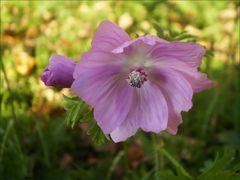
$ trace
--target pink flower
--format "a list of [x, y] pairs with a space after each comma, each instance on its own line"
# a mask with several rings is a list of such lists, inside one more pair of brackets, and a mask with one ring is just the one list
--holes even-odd
[[48, 67], [44, 69], [44, 70], [41, 76], [41, 80], [48, 86], [54, 86], [60, 88], [70, 88], [73, 82], [73, 74], [76, 63], [71, 59], [62, 56], [56, 55], [54, 55], [50, 57], [50, 63]]
[[79, 63], [77, 64], [73, 75], [75, 79], [71, 88], [76, 94], [89, 104], [94, 107], [94, 116], [98, 124], [105, 134], [110, 134], [114, 142], [120, 142], [135, 134], [140, 127], [143, 131], [158, 133], [165, 130], [176, 135], [179, 124], [182, 122], [181, 115], [181, 111], [188, 111], [192, 106], [192, 97], [193, 93], [198, 92], [210, 87], [212, 83], [208, 79], [206, 75], [197, 71], [197, 69], [201, 63], [202, 56], [205, 54], [204, 48], [198, 44], [185, 42], [170, 42], [150, 35], [131, 40], [127, 33], [115, 25], [107, 21], [103, 21], [100, 25], [94, 36], [91, 50], [83, 55]]

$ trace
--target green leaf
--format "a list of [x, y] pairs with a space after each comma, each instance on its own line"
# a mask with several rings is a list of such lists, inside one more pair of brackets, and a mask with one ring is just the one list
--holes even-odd
[[89, 122], [94, 119], [93, 115], [93, 111], [91, 110], [89, 111], [83, 115], [83, 116], [80, 120], [81, 123], [85, 123]]
[[183, 178], [187, 180], [188, 179], [192, 179], [191, 175], [190, 175], [178, 161], [166, 150], [164, 148], [160, 148], [160, 152], [176, 167], [176, 171], [177, 175], [175, 175], [177, 176], [173, 175], [175, 178], [180, 177], [178, 178]]
[[109, 180], [113, 171], [114, 171], [117, 166], [124, 155], [124, 151], [123, 150], [121, 151], [117, 154], [113, 160], [107, 175], [107, 180]]
[[49, 156], [49, 152], [48, 148], [49, 149], [47, 144], [44, 140], [44, 136], [41, 128], [38, 121], [36, 121], [36, 130], [39, 136], [40, 143], [42, 147], [43, 153], [43, 157], [47, 167], [51, 166], [50, 165]]
[[78, 101], [82, 101], [78, 98], [80, 97], [75, 96], [73, 97], [69, 97], [65, 95], [63, 95], [64, 101], [63, 105], [65, 110], [67, 110], [71, 109], [71, 108], [74, 102], [75, 103]]
[[74, 126], [77, 122], [84, 123], [92, 123], [92, 125], [88, 131], [88, 133], [91, 137], [94, 143], [99, 145], [104, 143], [106, 140], [110, 140], [108, 136], [104, 134], [94, 119], [93, 115], [93, 111], [87, 107], [83, 101], [80, 98], [76, 97], [69, 97], [64, 95], [64, 107], [67, 112], [65, 121], [66, 119], [67, 124], [71, 125], [71, 127], [75, 127]]
[[64, 104], [64, 108], [67, 110], [66, 119], [67, 124], [71, 125], [71, 127], [75, 127], [73, 126], [78, 122], [76, 121], [80, 121], [81, 117], [82, 110], [84, 105], [84, 102], [82, 101], [77, 97], [71, 97], [73, 98], [65, 96], [64, 97], [65, 102]]
[[[169, 41], [182, 41], [195, 42], [197, 40], [197, 36], [196, 36], [189, 34], [185, 31], [181, 32], [177, 32], [169, 29], [170, 30], [166, 30], [161, 27], [157, 22], [153, 22], [153, 25], [157, 32], [157, 34], [159, 37]], [[167, 34], [163, 32], [168, 32], [168, 34]]]
[[183, 32], [175, 34], [173, 37], [174, 38], [172, 39], [177, 41], [191, 39], [192, 41], [196, 41], [197, 37], [198, 36], [191, 35], [189, 34], [185, 31], [183, 31]]
[[15, 128], [13, 119], [10, 119], [4, 132], [3, 139], [1, 143], [0, 152], [0, 179], [24, 179], [25, 176], [26, 178], [27, 172], [27, 158], [22, 151], [17, 134]]
[[207, 49], [205, 55], [205, 56], [209, 58], [213, 58], [214, 54], [212, 49]]
[[92, 139], [95, 144], [100, 145], [106, 142], [106, 140], [109, 140], [109, 137], [103, 133], [99, 126], [98, 126], [96, 122], [95, 121], [89, 130], [88, 129], [88, 134], [90, 135]]
[[[214, 179], [221, 180], [231, 180], [236, 178], [240, 178], [239, 174], [237, 174], [237, 171], [239, 171], [239, 163], [235, 164], [232, 164], [232, 163], [234, 159], [235, 152], [232, 150], [225, 150], [221, 157], [220, 153], [219, 155], [218, 153], [217, 156], [215, 160], [212, 165], [203, 172], [197, 179], [198, 180], [210, 180]], [[227, 168], [231, 166], [233, 167], [229, 168]]]
[[172, 171], [166, 170], [168, 171], [163, 171], [159, 173], [159, 179], [162, 180], [191, 180], [194, 178], [187, 177], [180, 173], [181, 174], [174, 175]]
[[153, 25], [157, 32], [157, 35], [162, 38], [164, 38], [165, 37], [164, 32], [164, 31], [160, 25], [156, 22], [153, 22]]

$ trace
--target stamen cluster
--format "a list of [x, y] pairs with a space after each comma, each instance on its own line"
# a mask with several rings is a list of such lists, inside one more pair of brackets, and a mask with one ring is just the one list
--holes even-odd
[[127, 81], [130, 86], [138, 88], [142, 88], [140, 87], [145, 83], [143, 82], [147, 81], [147, 75], [144, 70], [143, 68], [136, 68], [130, 71], [132, 72], [129, 73]]

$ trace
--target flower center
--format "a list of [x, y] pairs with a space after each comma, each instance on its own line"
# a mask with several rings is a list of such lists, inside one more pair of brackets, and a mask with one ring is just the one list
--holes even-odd
[[140, 87], [145, 83], [143, 82], [147, 81], [147, 75], [144, 70], [143, 68], [135, 68], [133, 69], [132, 69], [128, 75], [128, 77], [127, 81], [130, 86], [138, 88], [142, 88]]

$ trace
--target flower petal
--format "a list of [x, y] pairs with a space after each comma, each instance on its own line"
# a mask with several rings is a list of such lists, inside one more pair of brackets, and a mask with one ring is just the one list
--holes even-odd
[[137, 131], [139, 127], [136, 123], [136, 119], [134, 122], [134, 120], [130, 121], [131, 120], [125, 120], [120, 126], [113, 131], [110, 135], [113, 141], [116, 143], [124, 141], [135, 134]]
[[[147, 35], [147, 36], [140, 37], [133, 40], [127, 41], [118, 47], [112, 50], [112, 52], [117, 54], [121, 53], [128, 52], [134, 49], [135, 51], [140, 50], [141, 53], [143, 53], [142, 50], [146, 50], [144, 51], [150, 50], [151, 47], [158, 43], [163, 42], [161, 43], [168, 42], [164, 40], [159, 38], [156, 36]], [[144, 48], [141, 47], [145, 46], [144, 47]]]
[[179, 111], [175, 110], [174, 105], [172, 100], [169, 96], [165, 94], [165, 96], [164, 96], [166, 100], [168, 108], [168, 118], [167, 131], [172, 134], [176, 134], [178, 130], [178, 126], [182, 123], [181, 111]]
[[149, 82], [145, 82], [141, 89], [139, 93], [139, 111], [138, 113], [139, 117], [138, 117], [141, 123], [141, 127], [144, 131], [149, 132], [154, 132], [158, 133], [161, 131], [166, 129], [167, 125], [168, 116], [168, 112], [167, 103], [160, 89], [154, 83], [147, 81]]
[[181, 115], [181, 111], [188, 111], [192, 106], [192, 99], [193, 91], [191, 86], [187, 80], [179, 73], [171, 69], [161, 68], [160, 69], [159, 67], [154, 70], [155, 82], [161, 89], [167, 102], [168, 110], [168, 120], [167, 131], [171, 133], [172, 134], [176, 134], [178, 129], [178, 127], [182, 122]]
[[170, 57], [160, 57], [162, 58], [157, 58], [159, 59], [155, 61], [154, 65], [163, 68], [169, 68], [177, 71], [177, 72], [182, 74], [186, 80], [190, 83], [192, 87], [194, 92], [198, 92], [211, 87], [213, 82], [208, 79], [206, 74], [200, 72], [199, 73], [197, 69], [190, 66], [186, 63], [175, 58]]
[[127, 83], [124, 79], [124, 81], [118, 79], [118, 76], [105, 76], [98, 79], [99, 75], [95, 74], [92, 76], [82, 76], [76, 80], [74, 82], [72, 86], [73, 91], [85, 101], [89, 104], [94, 107], [94, 116], [99, 125], [106, 135], [108, 134], [118, 127], [126, 117], [129, 111], [131, 105], [133, 90]]
[[142, 128], [145, 132], [154, 132], [158, 133], [163, 130], [167, 129], [168, 112], [167, 103], [163, 95], [160, 90], [157, 86], [150, 82], [145, 82], [143, 86], [139, 89], [135, 89], [135, 95], [133, 101], [132, 107], [128, 115], [122, 124], [110, 134], [114, 142], [118, 142], [126, 140], [129, 137], [135, 134], [138, 128]]
[[164, 57], [175, 58], [188, 64], [189, 66], [194, 67], [199, 67], [200, 63], [201, 65], [201, 60], [204, 54], [205, 54], [205, 50], [202, 46], [195, 43], [189, 42], [170, 42], [168, 43], [160, 43], [154, 47], [151, 53], [151, 56], [155, 59], [161, 59], [161, 57]]
[[80, 76], [85, 73], [94, 72], [96, 68], [102, 68], [104, 72], [104, 67], [109, 67], [111, 70], [111, 65], [115, 70], [118, 66], [120, 69], [120, 67], [124, 62], [115, 55], [111, 53], [108, 52], [91, 50], [92, 51], [87, 52], [82, 55], [81, 59], [77, 64], [73, 74], [74, 79], [76, 79]]
[[193, 90], [190, 84], [181, 74], [176, 72], [176, 71], [169, 69], [159, 68], [155, 68], [157, 69], [154, 69], [155, 82], [161, 89], [164, 95], [168, 102], [169, 102], [173, 105], [172, 106], [176, 112], [187, 111], [192, 107], [192, 100]]
[[75, 79], [71, 87], [72, 90], [81, 98], [90, 105], [95, 106], [99, 101], [106, 93], [112, 89], [111, 85], [112, 86], [113, 86], [115, 81], [117, 81], [117, 77], [115, 71], [115, 69], [110, 66], [109, 67], [105, 66], [105, 67], [92, 71], [91, 72], [82, 74], [82, 75]]
[[100, 52], [90, 51], [92, 52], [85, 53], [80, 61], [76, 66], [73, 76], [75, 80], [71, 88], [74, 92], [90, 105], [95, 106], [108, 90], [110, 90], [116, 81], [117, 81], [121, 78], [121, 74], [122, 66], [113, 54], [104, 52]]
[[95, 117], [98, 124], [106, 134], [110, 133], [120, 125], [125, 119], [131, 107], [133, 98], [134, 89], [128, 85], [126, 81], [124, 80], [120, 82], [119, 82], [115, 89], [111, 90], [113, 91], [108, 91], [100, 100], [96, 105], [94, 108], [94, 117]]
[[130, 38], [127, 33], [120, 28], [114, 24], [108, 21], [103, 21], [99, 26], [98, 30], [95, 33], [92, 43], [92, 49], [107, 51], [110, 51], [119, 46], [125, 42], [130, 40]]
[[125, 118], [129, 110], [131, 104], [132, 98], [131, 100], [132, 89], [127, 83], [125, 79], [125, 74], [123, 70], [122, 61], [117, 59], [116, 55], [109, 53], [101, 51], [91, 51], [84, 54], [80, 62], [78, 63], [74, 73], [74, 78], [75, 80], [71, 88], [76, 94], [89, 104], [94, 107], [94, 114], [95, 118], [99, 125], [106, 134], [108, 134], [121, 124], [121, 123]]
[[173, 108], [172, 109], [168, 103], [169, 112], [168, 116], [169, 116], [168, 122], [167, 129], [168, 132], [175, 135], [176, 134], [178, 130], [178, 126], [182, 123], [182, 119], [181, 114], [180, 112], [175, 112], [174, 113]]

